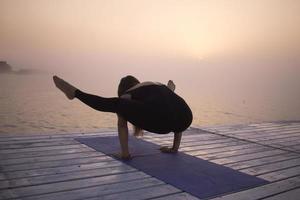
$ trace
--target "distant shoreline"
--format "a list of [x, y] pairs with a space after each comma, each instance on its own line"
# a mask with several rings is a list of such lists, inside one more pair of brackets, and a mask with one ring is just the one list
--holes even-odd
[[34, 75], [43, 74], [47, 74], [47, 72], [39, 70], [31, 69], [21, 69], [19, 70], [14, 70], [6, 72], [0, 72], [0, 76], [2, 74], [19, 75]]
[[15, 74], [20, 75], [37, 74], [45, 74], [46, 72], [41, 70], [35, 69], [25, 69], [13, 70], [13, 68], [5, 61], [0, 61], [0, 74]]

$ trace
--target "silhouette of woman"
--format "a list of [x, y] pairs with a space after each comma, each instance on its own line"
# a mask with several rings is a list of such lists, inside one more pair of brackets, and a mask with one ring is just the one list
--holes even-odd
[[99, 111], [116, 113], [118, 117], [118, 133], [121, 149], [121, 153], [116, 155], [118, 157], [124, 159], [129, 159], [131, 158], [128, 147], [128, 130], [127, 121], [134, 125], [135, 128], [134, 135], [141, 135], [144, 130], [159, 134], [164, 134], [174, 132], [173, 147], [161, 147], [160, 150], [165, 153], [177, 153], [180, 144], [182, 132], [188, 128], [192, 122], [193, 117], [191, 110], [184, 100], [174, 92], [175, 88], [175, 84], [170, 80], [167, 85], [154, 82], [146, 82], [140, 83], [134, 76], [127, 76], [121, 79], [118, 88], [118, 97], [108, 98], [88, 94], [78, 89], [57, 76], [53, 76], [54, 83], [70, 100], [76, 98], [92, 108], [93, 108]]

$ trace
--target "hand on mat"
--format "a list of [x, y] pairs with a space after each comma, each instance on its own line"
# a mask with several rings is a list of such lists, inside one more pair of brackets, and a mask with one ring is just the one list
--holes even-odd
[[176, 153], [179, 151], [172, 148], [165, 146], [164, 146], [160, 148], [160, 151], [163, 153]]
[[126, 156], [123, 156], [122, 153], [113, 153], [112, 156], [118, 159], [125, 160], [131, 160], [132, 158], [130, 154]]

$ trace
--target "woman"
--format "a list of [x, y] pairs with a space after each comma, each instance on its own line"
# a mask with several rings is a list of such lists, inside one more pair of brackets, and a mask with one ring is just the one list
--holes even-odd
[[165, 153], [176, 153], [179, 149], [182, 133], [185, 130], [190, 126], [193, 117], [191, 110], [184, 100], [176, 94], [174, 93], [175, 87], [173, 82], [169, 81], [167, 86], [160, 83], [148, 82], [140, 83], [134, 76], [127, 76], [121, 79], [118, 89], [118, 97], [108, 98], [88, 94], [78, 89], [56, 76], [54, 76], [53, 79], [55, 84], [70, 100], [75, 98], [75, 97], [87, 105], [99, 111], [116, 113], [118, 117], [118, 134], [121, 147], [121, 153], [116, 156], [123, 159], [129, 159], [131, 158], [128, 147], [128, 130], [127, 121], [134, 125], [135, 129], [135, 135], [142, 133], [142, 129], [159, 134], [165, 134], [170, 132], [174, 132], [173, 147], [161, 147], [160, 150]]

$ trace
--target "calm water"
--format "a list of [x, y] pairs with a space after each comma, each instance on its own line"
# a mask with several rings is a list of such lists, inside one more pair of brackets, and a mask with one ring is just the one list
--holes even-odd
[[[212, 77], [214, 81], [208, 81], [203, 78], [186, 85], [181, 82], [177, 82], [178, 93], [184, 97], [193, 110], [194, 118], [193, 124], [203, 126], [207, 125], [226, 124], [233, 124], [255, 122], [285, 120], [300, 120], [299, 85], [298, 75], [293, 76], [282, 76], [266, 81], [264, 78], [255, 80], [247, 81], [242, 77], [239, 78], [235, 77]], [[0, 79], [0, 133], [54, 133], [77, 132], [92, 132], [102, 128], [116, 128], [116, 117], [114, 114], [98, 112], [89, 108], [77, 100], [70, 101], [55, 88], [50, 75], [25, 75], [1, 74]]]

